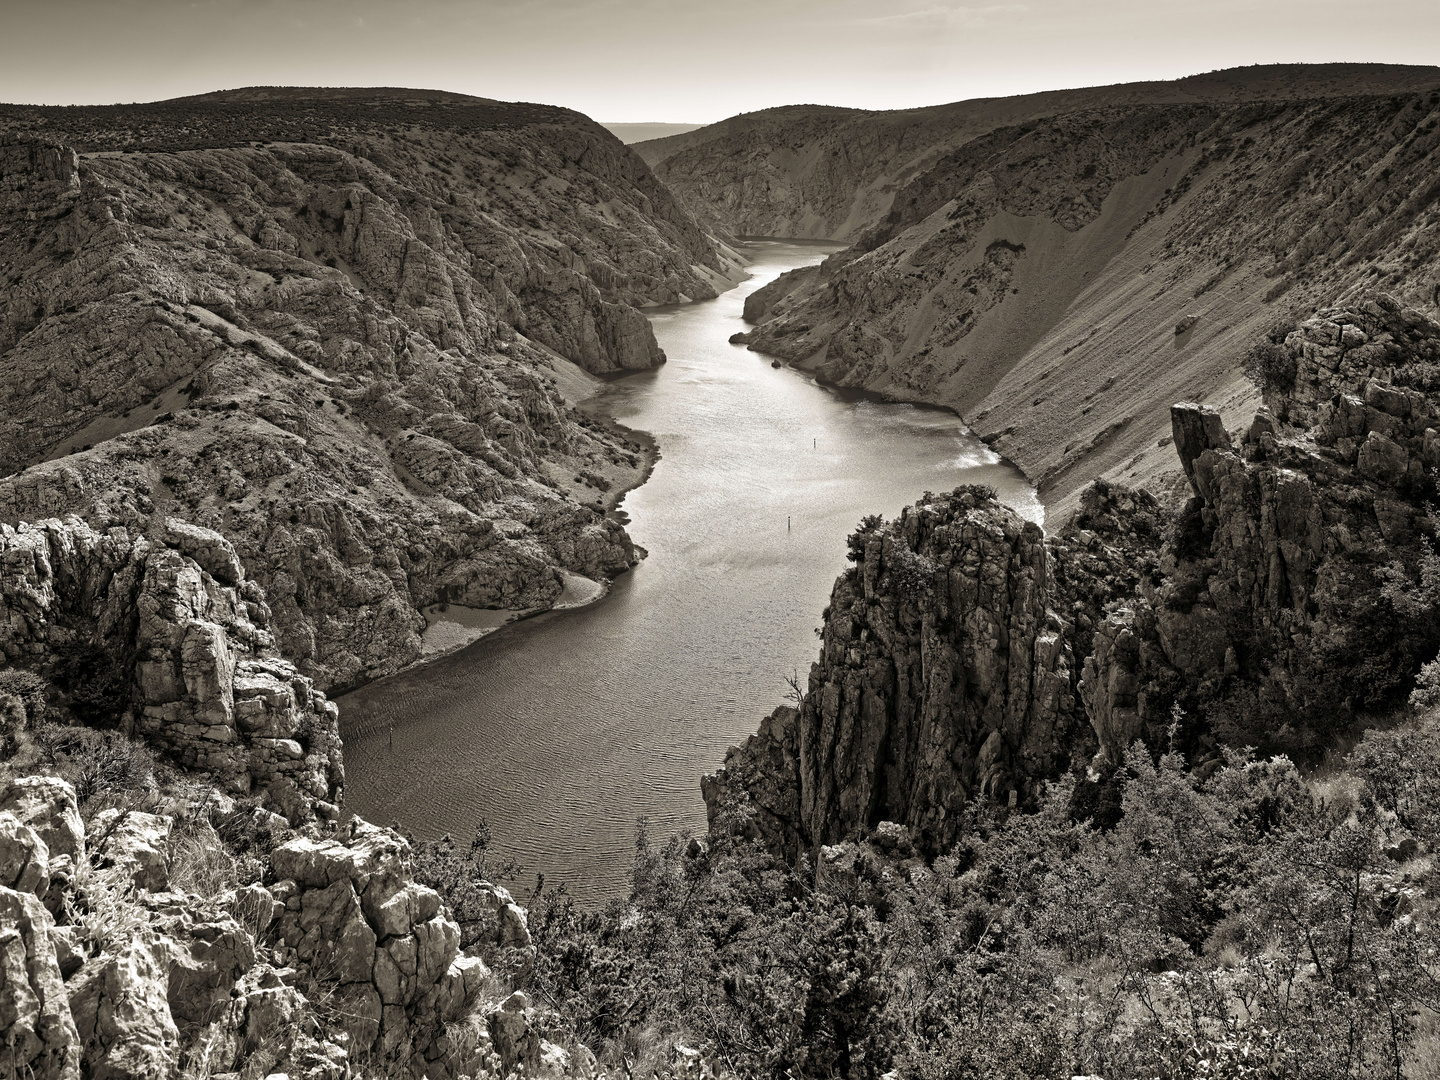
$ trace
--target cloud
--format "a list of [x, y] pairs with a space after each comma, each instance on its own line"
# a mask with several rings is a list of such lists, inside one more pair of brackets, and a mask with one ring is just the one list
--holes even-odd
[[857, 25], [903, 27], [970, 27], [987, 25], [993, 17], [1022, 14], [1029, 11], [1029, 5], [1006, 3], [977, 6], [957, 6], [941, 5], [888, 15], [864, 18], [853, 20]]

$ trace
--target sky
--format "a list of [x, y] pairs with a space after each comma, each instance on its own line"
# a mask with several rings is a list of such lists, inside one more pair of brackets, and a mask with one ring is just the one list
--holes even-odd
[[0, 102], [61, 104], [146, 101], [247, 85], [409, 86], [568, 106], [604, 122], [711, 122], [733, 114], [782, 104], [815, 103], [886, 109], [1080, 86], [1166, 78], [1255, 63], [1351, 61], [1440, 64], [1440, 0], [1035, 0], [953, 3], [942, 0], [728, 0], [92, 0], [0, 0]]

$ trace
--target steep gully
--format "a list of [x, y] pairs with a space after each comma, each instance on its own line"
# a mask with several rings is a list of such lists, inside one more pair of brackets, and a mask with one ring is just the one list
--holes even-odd
[[645, 815], [656, 835], [705, 824], [695, 782], [783, 696], [783, 674], [805, 671], [815, 655], [815, 621], [836, 571], [845, 536], [868, 513], [894, 514], [928, 489], [946, 491], [961, 483], [990, 483], [1024, 514], [1038, 519], [1041, 508], [1028, 487], [949, 412], [838, 395], [725, 341], [738, 328], [744, 298], [783, 270], [822, 258], [834, 244], [749, 243], [753, 278], [715, 301], [653, 313], [656, 336], [671, 360], [664, 368], [617, 381], [596, 403], [629, 427], [654, 433], [663, 455], [649, 482], [627, 495], [628, 530], [650, 555], [589, 609], [537, 616], [425, 667], [365, 687], [340, 700], [347, 769], [346, 809], [372, 821], [400, 821], [421, 835], [465, 834], [487, 818], [503, 853], [591, 902], [624, 888], [637, 816]]

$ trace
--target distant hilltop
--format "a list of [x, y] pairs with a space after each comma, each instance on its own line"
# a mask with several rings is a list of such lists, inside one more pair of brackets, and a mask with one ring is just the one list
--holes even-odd
[[680, 135], [699, 129], [702, 124], [650, 122], [636, 123], [605, 123], [601, 124], [627, 145]]

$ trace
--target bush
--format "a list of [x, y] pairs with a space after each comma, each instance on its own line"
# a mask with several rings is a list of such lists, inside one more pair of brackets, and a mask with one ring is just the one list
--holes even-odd
[[25, 716], [31, 723], [37, 722], [42, 718], [46, 703], [47, 682], [41, 677], [31, 672], [14, 669], [0, 670], [0, 697], [11, 697], [17, 699], [24, 710]]
[[449, 834], [436, 841], [418, 841], [394, 824], [392, 828], [404, 835], [411, 845], [414, 859], [414, 877], [417, 882], [436, 891], [449, 908], [452, 916], [461, 927], [461, 948], [467, 948], [477, 942], [483, 929], [493, 923], [493, 913], [488, 894], [480, 888], [481, 884], [512, 878], [519, 872], [516, 865], [509, 861], [491, 864], [490, 853], [493, 837], [487, 822], [482, 820], [466, 849], [462, 851]]
[[1285, 339], [1295, 328], [1293, 323], [1286, 322], [1275, 326], [1245, 354], [1242, 364], [1243, 374], [1264, 394], [1278, 393], [1287, 394], [1293, 391], [1297, 374], [1297, 360], [1284, 345]]
[[132, 703], [133, 693], [129, 665], [112, 650], [93, 644], [73, 646], [61, 652], [53, 672], [53, 680], [67, 694], [70, 710], [77, 719], [88, 726], [114, 727]]
[[11, 758], [18, 748], [18, 737], [24, 731], [32, 729], [42, 718], [45, 712], [47, 683], [40, 677], [30, 672], [11, 669], [0, 670], [0, 757]]
[[865, 516], [856, 531], [847, 536], [847, 560], [854, 562], [863, 562], [865, 547], [874, 534], [883, 527], [883, 519], [879, 513]]
[[116, 731], [46, 724], [36, 730], [35, 739], [45, 762], [56, 774], [70, 783], [87, 818], [107, 806], [133, 807], [157, 794], [155, 754], [149, 747]]
[[[667, 1042], [682, 1040], [716, 1068], [747, 1076], [950, 1078], [1280, 1076], [1305, 1080], [1421, 1075], [1440, 1016], [1440, 986], [1430, 968], [1440, 942], [1429, 857], [1398, 866], [1400, 835], [1440, 842], [1440, 720], [1414, 730], [1369, 734], [1344, 768], [1323, 782], [1307, 780], [1290, 760], [1228, 752], [1223, 766], [1202, 782], [1177, 752], [1155, 758], [1138, 745], [1103, 783], [1066, 779], [1050, 788], [1030, 815], [971, 805], [961, 846], [923, 867], [858, 847], [853, 871], [819, 885], [729, 829], [702, 845], [677, 836], [659, 847], [639, 833], [630, 896], [598, 913], [580, 910], [563, 895], [537, 897], [530, 916], [540, 955], [535, 988], [610, 1065], [660, 1071]], [[1104, 787], [1121, 803], [1107, 832], [1089, 825]]]

